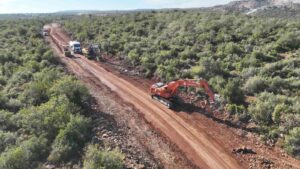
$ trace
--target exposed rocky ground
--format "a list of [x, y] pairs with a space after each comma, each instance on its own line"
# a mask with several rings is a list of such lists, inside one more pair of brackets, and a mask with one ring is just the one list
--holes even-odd
[[277, 9], [286, 10], [299, 10], [300, 8], [300, 1], [298, 0], [240, 0], [238, 1], [233, 1], [225, 5], [218, 6], [214, 7], [215, 9], [228, 10], [239, 11], [243, 11], [247, 13], [248, 14], [254, 13], [258, 11], [267, 10], [279, 10]]

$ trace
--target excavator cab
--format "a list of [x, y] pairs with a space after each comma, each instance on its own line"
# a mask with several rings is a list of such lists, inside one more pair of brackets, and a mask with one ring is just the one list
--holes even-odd
[[159, 83], [155, 83], [153, 86], [156, 88], [159, 88], [165, 85], [164, 83], [160, 82]]
[[160, 82], [158, 83], [156, 83], [151, 86], [150, 91], [152, 99], [156, 100], [167, 106], [168, 108], [172, 108], [173, 107], [173, 103], [168, 99], [164, 98], [165, 97], [159, 96], [163, 93], [167, 93], [168, 87], [164, 83]]

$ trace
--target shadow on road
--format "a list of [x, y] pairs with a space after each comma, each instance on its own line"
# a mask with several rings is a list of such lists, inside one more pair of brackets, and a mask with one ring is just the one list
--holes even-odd
[[[228, 126], [232, 128], [241, 129], [246, 131], [249, 132], [259, 133], [258, 129], [256, 128], [248, 128], [244, 125], [246, 124], [241, 122], [240, 123], [236, 123], [228, 120], [221, 119], [215, 116], [214, 116], [213, 112], [208, 112], [205, 110], [192, 104], [186, 103], [177, 103], [172, 109], [173, 111], [178, 112], [185, 112], [189, 114], [196, 113], [198, 113], [207, 117], [218, 123], [227, 125]], [[221, 112], [217, 111], [219, 112], [217, 113], [222, 113], [222, 110]]]

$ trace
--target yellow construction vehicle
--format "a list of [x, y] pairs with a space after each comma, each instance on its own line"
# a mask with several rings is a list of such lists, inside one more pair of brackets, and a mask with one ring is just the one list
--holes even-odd
[[62, 50], [65, 57], [72, 57], [73, 56], [70, 50], [70, 47], [67, 45], [62, 45]]
[[98, 45], [90, 45], [86, 48], [83, 48], [82, 51], [83, 55], [87, 57], [89, 59], [94, 59], [98, 56], [100, 55], [100, 50]]

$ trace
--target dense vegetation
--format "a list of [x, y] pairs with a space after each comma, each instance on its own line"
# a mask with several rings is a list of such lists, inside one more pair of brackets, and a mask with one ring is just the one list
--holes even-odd
[[[91, 98], [86, 88], [80, 83], [72, 77], [65, 74], [59, 65], [51, 50], [47, 46], [40, 34], [40, 31], [43, 26], [42, 20], [28, 20], [0, 21], [0, 119], [0, 169], [25, 169], [41, 167], [44, 164], [48, 164], [63, 165], [70, 162], [77, 164], [80, 160], [83, 153], [83, 148], [90, 142], [93, 135], [92, 129], [93, 125], [93, 120], [88, 117]], [[114, 166], [114, 168], [122, 168], [122, 156], [117, 151], [110, 152], [98, 150], [103, 154], [91, 156], [88, 148], [86, 157], [84, 157], [84, 165], [89, 166], [94, 163], [105, 168], [108, 166]], [[100, 149], [94, 146], [93, 151]], [[112, 154], [117, 156], [112, 158]]]
[[208, 80], [215, 91], [221, 94], [227, 104], [227, 109], [233, 117], [247, 123], [250, 119], [258, 124], [259, 130], [267, 139], [280, 140], [281, 145], [292, 155], [300, 157], [300, 136], [299, 132], [300, 120], [300, 44], [300, 22], [296, 20], [291, 20], [251, 16], [238, 13], [229, 13], [191, 10], [189, 11], [157, 11], [105, 16], [87, 16], [75, 17], [64, 22], [64, 26], [72, 33], [74, 37], [81, 41], [98, 43], [101, 47], [101, 51], [118, 58], [142, 73], [147, 77], [168, 81], [180, 78], [193, 78], [202, 77]]
[[300, 18], [300, 5], [299, 3], [295, 4], [291, 4], [287, 6], [275, 6], [269, 7], [265, 9], [261, 10], [259, 10], [254, 14], [260, 17], [272, 17], [288, 19], [295, 18]]

